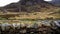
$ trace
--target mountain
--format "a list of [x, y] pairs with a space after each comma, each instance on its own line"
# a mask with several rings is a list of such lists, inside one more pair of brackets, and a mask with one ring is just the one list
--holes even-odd
[[12, 10], [18, 12], [18, 10], [21, 11], [31, 12], [31, 10], [37, 11], [38, 9], [40, 12], [40, 9], [45, 8], [50, 9], [51, 7], [55, 7], [53, 5], [49, 3], [42, 0], [20, 0], [20, 1], [16, 3], [12, 3], [3, 7], [5, 10]]
[[49, 2], [56, 6], [60, 6], [60, 0], [51, 0], [53, 1]]
[[[16, 13], [20, 15], [15, 17], [15, 18], [17, 17], [19, 19], [20, 18], [20, 19], [45, 19], [45, 18], [54, 18], [55, 19], [55, 18], [60, 18], [59, 14], [60, 15], [60, 8], [55, 6], [53, 4], [44, 1], [42, 0], [20, 0], [19, 2], [16, 3], [11, 3], [12, 4], [6, 5], [6, 6], [2, 7], [0, 9], [2, 12], [7, 13], [8, 12], [8, 14], [12, 14], [13, 13], [13, 15], [12, 16], [14, 16], [14, 13], [16, 15]], [[6, 14], [6, 16], [9, 16]], [[9, 13], [9, 12], [11, 12]], [[5, 15], [5, 14], [4, 15]], [[11, 16], [11, 15], [10, 15]]]

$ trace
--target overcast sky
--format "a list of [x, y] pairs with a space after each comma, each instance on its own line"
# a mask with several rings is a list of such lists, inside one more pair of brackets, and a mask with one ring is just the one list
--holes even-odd
[[53, 1], [51, 0], [44, 0], [47, 1]]
[[[0, 7], [3, 6], [4, 6], [13, 2], [18, 2], [20, 0], [0, 0]], [[52, 1], [50, 0], [44, 0], [47, 1]]]

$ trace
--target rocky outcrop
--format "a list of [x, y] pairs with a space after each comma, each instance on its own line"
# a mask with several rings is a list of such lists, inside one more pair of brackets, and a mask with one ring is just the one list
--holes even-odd
[[[46, 23], [44, 22], [43, 23], [41, 22], [41, 23], [40, 22], [39, 23], [38, 22], [33, 24], [33, 25], [31, 26], [32, 25], [27, 23], [27, 24], [24, 24], [24, 23], [12, 23], [12, 24], [9, 24], [9, 23], [2, 23], [0, 24], [0, 34], [60, 34], [60, 27], [57, 27], [57, 25], [56, 24], [54, 24], [55, 22], [54, 21], [51, 21], [49, 20], [49, 22]], [[50, 26], [45, 24], [50, 24]], [[40, 25], [37, 24], [40, 24]], [[57, 22], [57, 23], [59, 23]], [[50, 22], [50, 23], [49, 23]], [[41, 26], [40, 25], [41, 25]]]

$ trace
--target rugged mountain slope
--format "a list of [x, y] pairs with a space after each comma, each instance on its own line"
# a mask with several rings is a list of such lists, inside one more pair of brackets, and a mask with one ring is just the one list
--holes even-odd
[[[56, 18], [60, 18], [59, 14], [60, 15], [58, 12], [60, 12], [60, 8], [56, 7], [53, 5], [49, 3], [42, 0], [20, 0], [20, 1], [16, 3], [12, 3], [6, 6], [2, 7], [1, 11], [2, 9], [2, 12], [7, 12], [5, 13], [10, 12], [12, 13], [17, 12], [19, 13], [19, 17], [17, 16], [14, 17], [16, 18], [20, 19], [18, 18], [23, 19], [39, 19], [43, 18], [41, 19], [47, 18], [51, 18], [51, 17], [55, 19]], [[57, 15], [56, 13], [57, 11]], [[9, 14], [10, 14], [11, 13], [9, 13]], [[5, 15], [5, 14], [4, 13], [4, 15]], [[6, 15], [7, 15], [7, 14], [6, 13]]]
[[[19, 2], [16, 3], [12, 3], [2, 8], [4, 8], [7, 10], [7, 9], [11, 9], [12, 10], [13, 9], [13, 12], [15, 8], [16, 10], [25, 11], [25, 12], [32, 12], [33, 10], [38, 12], [38, 11], [41, 11], [41, 8], [42, 10], [44, 9], [51, 9], [53, 7], [54, 10], [55, 7], [52, 4], [49, 4], [49, 3], [42, 0], [20, 0]], [[42, 8], [44, 8], [42, 9]], [[39, 10], [37, 11], [37, 10]], [[18, 12], [18, 11], [17, 12]]]

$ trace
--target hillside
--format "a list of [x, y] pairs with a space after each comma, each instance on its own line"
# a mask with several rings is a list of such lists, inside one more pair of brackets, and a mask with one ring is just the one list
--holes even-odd
[[[55, 7], [55, 6], [49, 3], [42, 0], [20, 0], [20, 1], [16, 3], [12, 3], [3, 7], [0, 8], [1, 13], [0, 16], [1, 16], [5, 18], [7, 17], [5, 16], [10, 16], [7, 18], [12, 19], [10, 18], [19, 19], [44, 19], [48, 18], [48, 19], [52, 18], [55, 19], [59, 19], [60, 18], [59, 14], [60, 16], [60, 8], [59, 7]], [[12, 14], [12, 15], [11, 16], [11, 14]], [[4, 16], [2, 16], [2, 15], [3, 15]]]
[[60, 7], [57, 7], [49, 3], [42, 0], [20, 0], [20, 1], [16, 3], [12, 3], [3, 7], [0, 7], [0, 34], [60, 34], [60, 20], [57, 19], [60, 19]]

